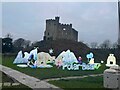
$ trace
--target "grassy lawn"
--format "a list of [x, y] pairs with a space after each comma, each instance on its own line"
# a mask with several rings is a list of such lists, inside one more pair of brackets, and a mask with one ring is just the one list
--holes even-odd
[[17, 67], [17, 66], [13, 64], [13, 62], [15, 58], [15, 56], [3, 56], [2, 59], [2, 64], [6, 66], [14, 69], [29, 75], [32, 76], [33, 76], [39, 79], [44, 79], [53, 78], [60, 77], [75, 76], [85, 75], [94, 74], [99, 74], [103, 73], [103, 72], [106, 68], [104, 64], [97, 70], [93, 71], [82, 71], [81, 69], [78, 71], [71, 71], [59, 69], [56, 69], [58, 68], [54, 66], [53, 68], [41, 68], [33, 69], [29, 67], [27, 68], [23, 68]]
[[[93, 71], [82, 71], [81, 69], [77, 71], [71, 71], [59, 69], [58, 68], [54, 66], [53, 68], [39, 68], [33, 69], [29, 67], [25, 68], [21, 68], [16, 66], [16, 65], [13, 64], [13, 62], [15, 58], [15, 56], [2, 56], [2, 59], [1, 58], [0, 60], [2, 60], [2, 63], [2, 64], [6, 66], [14, 69], [24, 73], [31, 76], [35, 77], [42, 80], [43, 79], [55, 78], [60, 77], [75, 76], [89, 75], [92, 74], [102, 74], [106, 68], [105, 64], [101, 64], [103, 65], [97, 70]], [[64, 80], [54, 81], [50, 81], [48, 82], [64, 89], [77, 88], [103, 88], [103, 78], [99, 76], [100, 77], [90, 77], [82, 79], [76, 79]]]
[[65, 79], [54, 81], [49, 81], [49, 83], [53, 84], [64, 89], [65, 90], [79, 88], [88, 89], [92, 88], [96, 90], [106, 90], [103, 86], [103, 77], [102, 76], [98, 76], [96, 77], [91, 77], [82, 78], [80, 79], [81, 78], [77, 79], [63, 80]]

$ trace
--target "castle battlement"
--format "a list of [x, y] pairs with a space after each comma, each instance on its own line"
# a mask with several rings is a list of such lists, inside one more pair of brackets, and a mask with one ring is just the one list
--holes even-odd
[[48, 19], [45, 21], [56, 21], [53, 19]]
[[72, 27], [72, 24], [66, 24], [60, 23], [60, 26], [71, 27]]
[[60, 23], [60, 25], [66, 26], [70, 26], [70, 24], [65, 24], [61, 23], [63, 24]]
[[59, 23], [59, 21], [60, 17], [55, 17], [55, 19], [47, 19], [46, 22], [46, 29], [44, 33], [44, 40], [50, 40], [65, 39], [74, 41], [78, 41], [78, 31], [76, 31], [73, 27], [72, 29], [72, 24], [70, 23], [71, 24], [67, 24]]
[[59, 17], [55, 17], [55, 19], [48, 19], [45, 21], [54, 21], [52, 22], [56, 21], [59, 22]]

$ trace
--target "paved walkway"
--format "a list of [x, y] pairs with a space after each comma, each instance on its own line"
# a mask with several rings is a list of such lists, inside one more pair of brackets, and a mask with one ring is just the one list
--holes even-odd
[[92, 74], [94, 75], [90, 75], [78, 76], [66, 77], [58, 78], [46, 79], [43, 80], [46, 81], [51, 81], [65, 79], [63, 80], [72, 79], [83, 78], [91, 76], [91, 77], [102, 76], [104, 74]]
[[35, 78], [31, 76], [29, 76], [25, 74], [18, 71], [12, 69], [8, 67], [1, 65], [0, 66], [0, 71], [4, 72], [6, 74], [15, 79], [19, 82], [33, 89], [42, 88], [47, 88], [52, 89], [50, 90], [57, 88], [55, 89], [60, 89], [60, 88], [48, 83], [45, 81]]
[[83, 78], [91, 76], [94, 77], [98, 76], [102, 76], [104, 74], [96, 74], [90, 75], [78, 76], [66, 77], [58, 78], [46, 79], [42, 80], [35, 78], [31, 76], [29, 76], [25, 74], [18, 71], [12, 69], [8, 67], [1, 65], [0, 66], [0, 71], [4, 72], [6, 74], [15, 79], [19, 82], [33, 89], [40, 88], [50, 88], [51, 90], [56, 88], [59, 89], [60, 89], [60, 88], [48, 83], [47, 82], [47, 81], [51, 81], [65, 79], [65, 80], [68, 79], [72, 79]]

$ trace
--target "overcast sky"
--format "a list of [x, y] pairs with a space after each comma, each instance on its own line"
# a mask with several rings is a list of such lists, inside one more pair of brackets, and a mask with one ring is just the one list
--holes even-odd
[[55, 16], [60, 16], [60, 23], [65, 23], [69, 24], [72, 23], [74, 29], [76, 29], [79, 33], [78, 34], [79, 41], [83, 41], [86, 43], [96, 42], [100, 43], [107, 39], [111, 40], [112, 42], [116, 42], [118, 38], [118, 19], [117, 6], [117, 2], [62, 2], [36, 2], [9, 2], [5, 3], [6, 2], [2, 3], [2, 37], [4, 37], [7, 33], [11, 33], [13, 37], [14, 40], [22, 37], [33, 42], [35, 41], [39, 41], [43, 39], [43, 35], [45, 30], [45, 20], [48, 19], [54, 19]]

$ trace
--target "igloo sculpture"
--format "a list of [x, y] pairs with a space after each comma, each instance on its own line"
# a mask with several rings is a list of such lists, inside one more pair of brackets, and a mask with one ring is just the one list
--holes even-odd
[[114, 55], [115, 54], [109, 54], [108, 59], [107, 57], [107, 62], [106, 66], [110, 67], [113, 66], [119, 66], [117, 65], [116, 64], [116, 59]]

